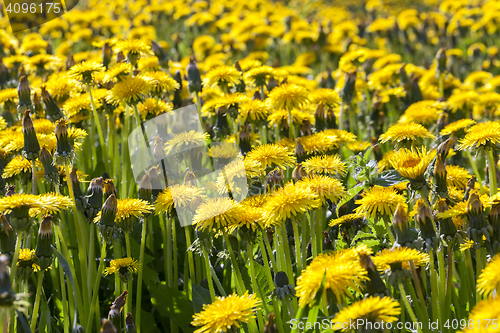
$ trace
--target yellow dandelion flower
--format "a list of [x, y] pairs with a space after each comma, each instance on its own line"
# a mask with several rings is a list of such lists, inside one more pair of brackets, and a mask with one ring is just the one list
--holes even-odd
[[194, 320], [190, 323], [194, 326], [202, 326], [194, 332], [196, 333], [220, 333], [225, 332], [233, 328], [240, 328], [242, 324], [247, 323], [255, 318], [255, 312], [262, 302], [253, 294], [249, 295], [247, 290], [244, 295], [240, 296], [234, 293], [226, 297], [216, 297], [216, 300], [210, 304], [203, 305], [203, 310], [193, 316]]
[[20, 155], [17, 156], [16, 156], [11, 160], [10, 160], [3, 170], [2, 177], [3, 178], [5, 179], [16, 176], [22, 173], [30, 173], [31, 171], [31, 161], [28, 160], [24, 158]]
[[363, 152], [367, 149], [372, 146], [371, 142], [365, 141], [354, 141], [356, 142], [347, 143], [346, 146], [347, 148], [355, 153], [358, 153]]
[[435, 139], [434, 135], [431, 134], [425, 127], [420, 124], [411, 122], [405, 123], [396, 124], [390, 127], [385, 133], [380, 136], [379, 140], [382, 144], [389, 141], [393, 142], [399, 142], [414, 141], [420, 138], [424, 138]]
[[433, 154], [427, 153], [425, 147], [422, 147], [422, 150], [414, 149], [409, 150], [404, 148], [399, 150], [391, 157], [390, 162], [393, 168], [402, 176], [410, 180], [416, 180], [422, 178], [426, 169], [433, 157]]
[[146, 78], [139, 76], [134, 77], [129, 77], [122, 81], [115, 84], [109, 92], [107, 99], [109, 103], [116, 104], [125, 103], [131, 105], [137, 104], [139, 102], [143, 99], [143, 95], [147, 94], [151, 87], [151, 83]]
[[401, 123], [416, 123], [426, 125], [432, 124], [436, 122], [439, 118], [444, 106], [440, 103], [435, 101], [424, 100], [424, 101], [417, 102], [409, 106], [401, 117], [398, 122]]
[[294, 108], [300, 107], [308, 102], [308, 93], [307, 89], [303, 87], [298, 85], [285, 83], [275, 88], [271, 91], [269, 95], [270, 107], [273, 109], [283, 109], [290, 110]]
[[[358, 328], [357, 323], [361, 322], [365, 325], [370, 325], [366, 323], [368, 322], [373, 324], [378, 323], [391, 323], [397, 321], [401, 310], [399, 303], [395, 300], [389, 297], [371, 296], [356, 302], [347, 307], [341, 309], [335, 316], [332, 321], [332, 324], [336, 327], [343, 327], [341, 332], [357, 332]], [[353, 325], [345, 325], [351, 323], [356, 323]]]
[[0, 103], [11, 102], [17, 104], [18, 100], [18, 96], [17, 89], [15, 88], [10, 88], [6, 89], [0, 90]]
[[275, 71], [272, 67], [268, 66], [258, 66], [260, 67], [255, 67], [249, 70], [244, 74], [244, 78], [246, 82], [253, 83], [259, 87], [264, 86], [269, 78], [274, 75]]
[[[349, 292], [349, 288], [359, 291], [359, 287], [362, 282], [368, 280], [367, 273], [365, 269], [359, 263], [355, 249], [350, 249], [345, 251], [338, 251], [319, 254], [306, 268], [297, 279], [296, 294], [299, 298], [299, 306], [305, 307], [314, 303], [315, 299], [321, 296], [326, 296], [328, 291], [331, 291], [335, 296], [338, 303], [343, 304], [342, 298], [347, 296]], [[323, 295], [318, 295], [322, 285], [323, 280], [325, 281], [322, 290]]]
[[196, 229], [204, 230], [208, 228], [212, 229], [215, 225], [219, 228], [228, 226], [228, 225], [236, 223], [240, 220], [241, 216], [244, 212], [242, 206], [236, 204], [233, 200], [226, 197], [222, 197], [220, 198], [211, 198], [200, 204], [196, 210], [193, 220], [193, 225], [196, 225]]
[[338, 147], [338, 142], [336, 142], [335, 137], [329, 135], [323, 131], [321, 132], [306, 136], [300, 138], [300, 142], [304, 148], [307, 154], [324, 154], [337, 147]]
[[165, 145], [165, 149], [167, 154], [174, 152], [178, 153], [179, 152], [188, 150], [193, 148], [205, 146], [207, 141], [209, 137], [208, 133], [204, 133], [195, 131], [196, 130], [192, 130], [188, 132], [182, 132], [174, 135], [172, 139], [168, 140]]
[[180, 84], [166, 73], [159, 71], [154, 72], [149, 72], [143, 75], [142, 76], [152, 85], [151, 89], [154, 95], [159, 95], [165, 93], [170, 93], [180, 88]]
[[356, 214], [362, 214], [366, 217], [376, 218], [383, 217], [387, 218], [393, 215], [399, 203], [405, 208], [407, 208], [406, 200], [404, 196], [398, 194], [396, 190], [390, 188], [378, 186], [374, 186], [363, 193], [362, 198], [356, 201], [360, 206], [355, 209]]
[[321, 174], [326, 174], [339, 175], [344, 176], [346, 173], [346, 164], [342, 161], [338, 155], [321, 155], [311, 157], [302, 162], [302, 165], [307, 173], [311, 172]]
[[238, 217], [240, 218], [230, 222], [228, 226], [228, 231], [231, 232], [240, 227], [245, 227], [254, 231], [257, 230], [263, 230], [265, 227], [265, 222], [264, 217], [265, 211], [263, 208], [253, 207], [247, 205], [243, 205], [240, 203], [242, 207], [242, 214]]
[[105, 71], [104, 66], [100, 63], [92, 61], [84, 61], [73, 66], [68, 72], [68, 76], [81, 82], [85, 84], [91, 83], [96, 78], [96, 74]]
[[218, 145], [212, 145], [209, 149], [209, 153], [210, 157], [214, 158], [227, 159], [234, 159], [239, 156], [240, 151], [238, 147], [233, 143], [227, 142], [223, 142], [222, 144]]
[[403, 268], [408, 269], [410, 268], [409, 261], [413, 261], [416, 267], [424, 265], [429, 262], [429, 255], [423, 252], [417, 250], [404, 247], [397, 247], [390, 249], [385, 249], [380, 252], [375, 256], [373, 257], [373, 261], [376, 266], [378, 270], [397, 269]]
[[340, 181], [334, 178], [324, 175], [316, 175], [312, 177], [307, 177], [303, 179], [296, 184], [299, 186], [305, 186], [310, 189], [313, 190], [320, 199], [323, 205], [327, 199], [335, 203], [337, 203], [345, 196], [346, 192], [344, 187]]
[[324, 107], [331, 108], [335, 108], [340, 104], [341, 100], [336, 91], [329, 89], [324, 88], [322, 89], [318, 89], [311, 92], [309, 96], [309, 99], [313, 105], [320, 105]]
[[459, 110], [471, 108], [473, 104], [479, 100], [479, 95], [476, 91], [472, 90], [470, 91], [458, 91], [456, 92], [448, 98], [447, 103], [449, 107], [453, 113]]
[[169, 187], [161, 192], [157, 197], [155, 204], [155, 208], [156, 214], [161, 214], [159, 213], [165, 212], [169, 213], [173, 211], [174, 208], [183, 208], [194, 203], [200, 203], [205, 196], [203, 190], [199, 188], [194, 186], [181, 184], [182, 185], [176, 184]]
[[260, 146], [256, 147], [249, 152], [246, 156], [245, 160], [254, 160], [260, 162], [262, 168], [272, 167], [270, 168], [278, 167], [284, 169], [287, 167], [292, 167], [296, 164], [296, 159], [292, 151], [291, 151], [285, 147], [280, 146], [276, 144], [267, 144]]
[[227, 87], [236, 85], [240, 82], [242, 77], [240, 72], [234, 67], [228, 66], [220, 66], [213, 69], [208, 72], [203, 80], [204, 87], [209, 87], [218, 86], [223, 89]]
[[30, 216], [39, 218], [45, 215], [50, 214], [55, 214], [62, 210], [66, 210], [72, 207], [73, 203], [70, 197], [60, 195], [52, 192], [50, 192], [39, 195], [37, 199], [42, 204], [38, 207], [31, 208], [29, 212]]
[[363, 215], [359, 213], [354, 213], [350, 214], [344, 215], [336, 219], [332, 219], [329, 223], [330, 228], [331, 227], [340, 226], [342, 225], [351, 223], [357, 220], [359, 220], [363, 218]]
[[498, 122], [488, 121], [488, 122], [477, 124], [471, 127], [467, 132], [464, 138], [458, 141], [460, 143], [457, 147], [458, 150], [471, 149], [478, 149], [487, 147], [496, 148], [500, 147], [500, 123]]
[[377, 166], [379, 170], [379, 172], [381, 172], [392, 168], [392, 166], [390, 162], [390, 160], [394, 155], [397, 152], [393, 150], [391, 150], [389, 151], [383, 155], [382, 159], [378, 162]]
[[121, 62], [116, 64], [111, 67], [106, 71], [102, 74], [104, 74], [103, 83], [111, 82], [111, 81], [116, 78], [119, 82], [121, 80], [130, 74], [131, 68], [130, 64], [128, 64], [124, 62]]
[[464, 243], [460, 244], [460, 251], [463, 252], [469, 249], [473, 248], [474, 244], [474, 241], [469, 239], [467, 240], [465, 240]]
[[139, 103], [137, 107], [142, 119], [146, 119], [150, 115], [157, 116], [157, 115], [172, 111], [173, 107], [172, 105], [165, 102], [161, 100], [157, 100], [153, 98], [146, 98], [143, 102]]
[[315, 191], [309, 187], [302, 184], [296, 184], [288, 183], [282, 188], [272, 193], [269, 197], [266, 207], [266, 212], [265, 217], [267, 224], [274, 224], [278, 225], [284, 222], [288, 218], [304, 213], [309, 209], [313, 209], [320, 206], [321, 202]]
[[114, 46], [114, 50], [116, 53], [121, 52], [126, 56], [130, 54], [145, 56], [152, 56], [154, 55], [149, 44], [142, 40], [136, 39], [130, 39], [128, 40], [124, 40], [119, 42]]
[[496, 254], [485, 267], [478, 278], [477, 283], [477, 291], [482, 295], [487, 297], [493, 293], [500, 285], [500, 276], [498, 272], [500, 268], [500, 255]]
[[450, 135], [461, 130], [467, 129], [469, 127], [475, 124], [476, 123], [474, 120], [470, 119], [461, 119], [459, 120], [449, 124], [446, 126], [440, 131], [440, 135]]
[[459, 166], [453, 165], [447, 165], [446, 168], [447, 173], [447, 177], [446, 181], [448, 186], [450, 187], [454, 187], [458, 189], [463, 190], [466, 188], [468, 180], [472, 177], [466, 169]]
[[239, 115], [240, 121], [243, 125], [247, 120], [252, 122], [265, 120], [270, 112], [268, 105], [265, 101], [259, 100], [258, 99], [246, 102], [239, 105]]
[[272, 128], [276, 125], [280, 127], [281, 126], [289, 127], [289, 123], [290, 115], [291, 114], [293, 124], [298, 124], [300, 125], [306, 121], [310, 123], [314, 123], [314, 116], [309, 113], [295, 109], [290, 111], [284, 110], [277, 110], [271, 113], [267, 118], [268, 122], [268, 126]]
[[[474, 307], [471, 311], [466, 323], [471, 323], [470, 327], [467, 325], [460, 331], [457, 333], [493, 333], [498, 331], [498, 326], [494, 325], [500, 317], [500, 298], [496, 297], [491, 297], [487, 299], [479, 301]], [[477, 323], [477, 325], [472, 325], [472, 323]]]
[[19, 267], [31, 267], [35, 273], [40, 270], [40, 267], [35, 261], [36, 256], [35, 251], [27, 248], [24, 249], [20, 249], [18, 260], [16, 264]]
[[122, 274], [132, 273], [136, 272], [141, 269], [140, 268], [140, 263], [132, 258], [122, 258], [118, 259], [115, 259], [110, 262], [110, 266], [105, 268], [104, 274], [106, 275], [117, 274], [121, 273]]

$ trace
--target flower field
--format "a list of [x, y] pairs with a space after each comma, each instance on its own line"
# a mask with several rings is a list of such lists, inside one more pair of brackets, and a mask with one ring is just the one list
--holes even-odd
[[60, 17], [32, 29], [12, 34], [5, 5], [0, 20], [0, 293], [0, 332], [107, 332], [286, 333], [307, 332], [497, 332], [500, 328], [500, 196], [497, 183], [500, 167], [500, 0], [485, 0], [253, 1], [231, 0], [89, 0]]

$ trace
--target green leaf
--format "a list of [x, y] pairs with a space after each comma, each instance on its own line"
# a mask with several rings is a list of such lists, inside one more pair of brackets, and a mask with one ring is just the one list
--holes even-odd
[[51, 319], [51, 315], [49, 307], [45, 298], [45, 296], [42, 296], [41, 299], [40, 313], [41, 313], [38, 327], [40, 332], [52, 333]]
[[17, 309], [16, 311], [18, 319], [18, 324], [17, 333], [32, 333], [30, 326], [27, 321], [25, 316], [20, 312]]
[[364, 232], [361, 230], [360, 230], [353, 239], [351, 243], [351, 246], [354, 246], [357, 240], [361, 239], [362, 238], [377, 238], [376, 236], [370, 233]]
[[378, 239], [365, 239], [367, 240], [363, 240], [361, 243], [366, 245], [366, 246], [370, 248], [375, 252], [377, 252], [380, 245], [380, 240]]
[[336, 213], [337, 217], [339, 208], [349, 201], [360, 192], [363, 188], [363, 186], [361, 185], [359, 185], [352, 188], [348, 191], [346, 196], [337, 204]]
[[402, 182], [406, 180], [395, 170], [388, 170], [383, 172], [373, 181], [373, 185], [377, 185], [385, 187], [392, 186]]
[[151, 296], [151, 302], [156, 309], [162, 316], [166, 316], [175, 322], [179, 326], [181, 327], [184, 332], [193, 332], [194, 328], [189, 324], [193, 319], [194, 312], [192, 302], [188, 301], [186, 293], [174, 289], [162, 284], [156, 283], [149, 283], [147, 286]]
[[193, 306], [195, 314], [196, 313], [200, 312], [203, 308], [204, 303], [205, 304], [210, 304], [212, 303], [210, 294], [209, 290], [206, 289], [196, 284], [192, 284]]

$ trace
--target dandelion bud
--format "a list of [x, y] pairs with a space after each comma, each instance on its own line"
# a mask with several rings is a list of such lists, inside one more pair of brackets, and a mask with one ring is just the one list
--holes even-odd
[[417, 213], [415, 216], [415, 221], [420, 228], [421, 233], [420, 236], [425, 243], [427, 250], [436, 249], [438, 245], [438, 239], [436, 235], [436, 231], [434, 229], [433, 220], [433, 216], [430, 209], [424, 202], [422, 199], [419, 199], [416, 204], [417, 208]]
[[310, 122], [307, 119], [303, 121], [300, 127], [300, 131], [302, 135], [302, 136], [311, 135], [312, 133], [312, 126]]
[[174, 94], [173, 103], [174, 108], [178, 108], [182, 106], [182, 98], [181, 94], [183, 89], [182, 83], [182, 79], [181, 74], [179, 70], [177, 70], [174, 75], [174, 80], [179, 84], [179, 88], [175, 90]]
[[15, 299], [15, 293], [12, 288], [8, 271], [9, 258], [6, 255], [2, 254], [0, 256], [0, 307], [8, 307], [12, 306]]
[[438, 50], [436, 54], [437, 67], [436, 68], [436, 76], [438, 77], [443, 73], [446, 71], [446, 62], [447, 58], [446, 53], [446, 48], [443, 47]]
[[150, 203], [152, 203], [152, 186], [150, 178], [149, 173], [146, 173], [142, 178], [138, 186], [138, 198], [146, 201]]
[[120, 296], [115, 299], [111, 306], [108, 316], [108, 318], [114, 318], [117, 316], [119, 316], [126, 302], [128, 292], [126, 289]]
[[320, 132], [324, 130], [325, 128], [325, 115], [324, 108], [323, 104], [319, 104], [317, 107], [314, 115], [315, 119], [315, 130], [316, 132]]
[[447, 175], [447, 171], [445, 165], [441, 159], [441, 155], [437, 155], [433, 174], [435, 182], [435, 191], [439, 196], [443, 198], [446, 197], [447, 193], [447, 181], [446, 183]]
[[448, 124], [448, 114], [444, 112], [439, 116], [437, 123], [437, 130], [440, 131]]
[[469, 223], [467, 229], [466, 228], [468, 238], [473, 240], [477, 245], [483, 243], [482, 236], [486, 237], [487, 242], [490, 242], [490, 236], [493, 232], [493, 228], [488, 222], [483, 214], [484, 212], [484, 208], [479, 196], [477, 193], [474, 192], [470, 194], [467, 205], [467, 212]]
[[36, 258], [36, 262], [42, 270], [46, 270], [51, 265], [53, 257], [52, 252], [52, 240], [53, 236], [52, 229], [52, 215], [46, 215], [43, 220], [39, 227], [38, 240], [37, 245], [35, 251]]
[[341, 90], [339, 95], [346, 104], [350, 104], [351, 103], [354, 96], [355, 84], [357, 76], [357, 72], [355, 71], [352, 71], [344, 73], [345, 83]]
[[8, 197], [16, 194], [15, 189], [15, 185], [8, 185], [7, 190], [5, 196]]
[[34, 113], [37, 118], [44, 118], [44, 110], [41, 101], [40, 96], [38, 92], [35, 92], [33, 96], [33, 99]]
[[115, 222], [115, 218], [118, 210], [117, 205], [117, 200], [115, 195], [111, 194], [107, 199], [102, 207], [101, 218], [98, 224], [98, 227], [104, 240], [109, 243], [117, 227]]
[[[442, 239], [448, 242], [452, 240], [451, 239], [457, 235], [457, 229], [451, 218], [446, 218], [442, 219], [438, 219], [440, 228], [439, 229], [440, 235]], [[441, 199], [436, 202], [437, 208], [438, 213], [442, 213], [448, 210], [449, 208], [446, 202], [446, 199]]]
[[0, 87], [4, 88], [6, 84], [10, 79], [10, 77], [9, 72], [6, 66], [0, 58]]
[[306, 152], [304, 147], [302, 144], [300, 139], [298, 139], [296, 140], [295, 151], [295, 155], [297, 158], [297, 162], [301, 163], [305, 160], [306, 154]]
[[117, 53], [116, 58], [116, 63], [124, 62], [125, 61], [125, 57], [122, 51], [121, 51]]
[[492, 245], [493, 243], [493, 248], [496, 254], [500, 249], [500, 205], [499, 203], [495, 203], [492, 207], [488, 216], [488, 220], [494, 231], [493, 236]]
[[185, 175], [183, 183], [188, 186], [197, 186], [196, 176], [194, 172], [188, 170]]
[[70, 54], [67, 56], [66, 63], [66, 67], [68, 70], [75, 65], [76, 65], [76, 63], [72, 54]]
[[383, 297], [388, 295], [388, 291], [385, 284], [381, 278], [377, 269], [370, 255], [362, 252], [359, 256], [359, 260], [362, 267], [367, 271], [368, 279], [365, 283], [367, 294], [366, 292], [365, 297], [370, 296], [368, 295], [374, 296], [378, 296]]
[[251, 149], [251, 134], [249, 128], [249, 126], [243, 125], [242, 124], [242, 129], [239, 133], [239, 146], [241, 151], [243, 155], [246, 155]]
[[268, 81], [267, 87], [269, 92], [273, 90], [274, 88], [278, 87], [279, 84], [278, 83], [274, 77], [275, 76], [271, 76]]
[[329, 109], [325, 112], [325, 116], [326, 128], [329, 129], [336, 129], [337, 127], [336, 119], [334, 110], [330, 109]]
[[8, 254], [12, 257], [14, 254], [16, 243], [16, 235], [14, 231], [4, 214], [0, 214], [0, 253]]
[[464, 201], [467, 201], [472, 190], [474, 190], [475, 186], [476, 178], [474, 174], [469, 180], [468, 180], [466, 189], [464, 195]]
[[22, 130], [24, 139], [24, 148], [22, 153], [25, 158], [33, 162], [38, 156], [40, 151], [40, 147], [33, 124], [33, 122], [30, 116], [30, 110], [25, 110], [22, 124], [23, 128]]
[[43, 102], [45, 106], [46, 113], [46, 118], [53, 122], [55, 122], [63, 118], [63, 113], [55, 101], [50, 93], [46, 90], [44, 86], [42, 86], [41, 91], [41, 97]]
[[160, 66], [164, 68], [168, 68], [168, 62], [169, 60], [167, 55], [163, 48], [157, 43], [156, 42], [152, 40], [151, 43], [151, 49], [157, 58], [158, 58]]
[[[244, 80], [240, 80], [236, 85], [235, 83], [235, 88], [236, 92], [245, 93], [246, 91], [246, 85]], [[243, 71], [238, 61], [236, 61], [234, 66], [241, 74], [243, 77]]]
[[287, 275], [284, 271], [280, 271], [275, 274], [274, 280], [275, 288], [274, 293], [278, 299], [284, 299], [288, 297], [292, 297], [295, 296], [295, 289], [293, 285], [289, 284], [289, 279]]
[[264, 327], [264, 333], [278, 333], [278, 330], [276, 325], [274, 322], [275, 318], [275, 314], [273, 313], [269, 313], [266, 323]]
[[117, 196], [117, 191], [112, 179], [105, 179], [107, 180], [103, 180], [104, 190], [104, 198], [107, 199], [111, 194], [115, 194], [113, 195]]
[[274, 190], [283, 186], [284, 182], [284, 175], [282, 170], [277, 168], [269, 172], [269, 173], [266, 177], [266, 187], [269, 192]]
[[330, 237], [328, 231], [323, 231], [323, 249], [326, 251], [335, 249], [333, 247], [333, 242]]
[[421, 247], [421, 241], [418, 240], [418, 236], [416, 230], [412, 229], [409, 224], [407, 215], [405, 210], [402, 206], [398, 204], [393, 219], [393, 227], [395, 231], [396, 235], [396, 239], [394, 245], [396, 247], [404, 247], [413, 248], [417, 249]]
[[109, 44], [109, 43], [105, 42], [102, 48], [102, 52], [103, 66], [107, 68], [108, 68], [109, 63], [111, 62], [112, 50]]
[[35, 251], [28, 248], [20, 249], [18, 260], [16, 264], [18, 268], [16, 272], [16, 278], [25, 281], [30, 277], [32, 273], [40, 270], [40, 268], [35, 261], [36, 257], [35, 256]]
[[107, 319], [103, 319], [100, 331], [102, 333], [117, 333], [116, 329], [112, 322], [111, 321]]
[[453, 138], [450, 138], [440, 144], [437, 149], [437, 153], [441, 158], [444, 161], [448, 155], [453, 143]]
[[90, 184], [87, 190], [87, 212], [86, 214], [88, 221], [92, 221], [101, 209], [103, 200], [104, 190], [103, 180], [102, 177], [98, 177], [91, 180]]
[[57, 122], [55, 130], [55, 134], [57, 141], [56, 147], [56, 151], [54, 155], [54, 159], [55, 163], [61, 165], [70, 164], [74, 157], [74, 153], [73, 144], [68, 137], [68, 133], [65, 120], [62, 119]]
[[77, 168], [73, 167], [73, 168], [70, 174], [70, 179], [72, 183], [73, 191], [77, 208], [79, 210], [83, 213], [85, 214], [86, 209], [88, 204], [86, 199], [81, 190], [79, 179], [78, 180]]
[[253, 96], [252, 100], [260, 100], [264, 99], [261, 97], [263, 97], [259, 91], [255, 91], [254, 95]]
[[297, 164], [292, 173], [292, 177], [295, 183], [307, 176], [307, 173], [301, 163], [297, 163]]
[[213, 130], [216, 138], [222, 141], [223, 138], [229, 134], [229, 126], [227, 118], [227, 113], [225, 107], [220, 107], [216, 109], [216, 119], [214, 127], [213, 125]]
[[201, 77], [196, 61], [192, 57], [187, 67], [187, 73], [188, 89], [190, 93], [200, 93], [202, 90], [202, 82]]
[[132, 314], [129, 311], [126, 316], [126, 329], [127, 333], [135, 333], [136, 331], [135, 325], [134, 323]]
[[18, 96], [19, 100], [17, 110], [19, 113], [23, 113], [27, 110], [32, 110], [33, 106], [32, 107], [31, 96], [31, 91], [26, 75], [24, 75], [20, 77], [19, 83], [17, 88]]

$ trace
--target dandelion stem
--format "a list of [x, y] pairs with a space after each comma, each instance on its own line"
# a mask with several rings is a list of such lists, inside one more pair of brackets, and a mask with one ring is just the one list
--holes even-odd
[[[130, 296], [130, 300], [126, 303], [127, 313], [132, 311], [132, 303], [133, 283], [132, 276], [127, 282], [127, 286], [128, 292]], [[132, 257], [131, 247], [130, 240], [130, 234], [129, 232], [125, 232], [125, 237], [126, 249], [127, 257], [133, 258]]]
[[390, 240], [393, 245], [395, 243], [395, 239], [389, 224], [387, 220], [387, 219], [382, 217], [382, 221], [383, 221], [385, 226]]
[[490, 196], [494, 195], [496, 194], [498, 190], [497, 185], [496, 168], [492, 149], [490, 149], [486, 154], [487, 161], [488, 165], [489, 178], [490, 192]]
[[278, 268], [275, 257], [274, 258], [273, 250], [266, 232], [264, 232], [262, 236], [262, 240], [263, 238], [265, 245], [266, 250], [267, 248], [267, 253], [269, 253], [269, 258], [274, 272], [277, 272]]
[[284, 258], [288, 277], [293, 281], [295, 281], [293, 273], [292, 264], [291, 260], [290, 249], [286, 227], [285, 225], [280, 225], [279, 228], [281, 232], [283, 240], [283, 245], [282, 245], [284, 252]]
[[21, 246], [21, 242], [23, 234], [23, 231], [19, 231], [17, 237], [15, 250], [11, 266], [10, 275], [13, 281], [13, 286], [15, 285], [16, 277], [17, 263]]
[[98, 291], [102, 273], [104, 264], [104, 259], [106, 255], [107, 242], [103, 239], [102, 243], [100, 259], [99, 265], [97, 270], [96, 275], [94, 286], [92, 292], [92, 298], [90, 306], [90, 310], [87, 316], [86, 326], [86, 330], [90, 332], [94, 331], [91, 329], [92, 323], [92, 319], [95, 306], [98, 296]]
[[[405, 305], [406, 309], [408, 312], [412, 321], [415, 323], [418, 323], [417, 319], [410, 305], [408, 300], [403, 286], [401, 282], [398, 282], [399, 289], [401, 294], [401, 298]], [[422, 333], [422, 331], [419, 327], [419, 325], [416, 325], [417, 331], [420, 333]]]
[[211, 266], [209, 256], [207, 251], [204, 245], [202, 244], [201, 246], [202, 248], [205, 264], [206, 271], [210, 294], [212, 302], [215, 301], [215, 293], [212, 276]]
[[109, 166], [108, 164], [109, 162], [107, 156], [107, 148], [105, 144], [104, 137], [102, 129], [100, 120], [96, 109], [91, 90], [91, 87], [89, 83], [87, 86], [87, 90], [89, 94], [91, 105], [92, 110], [94, 118], [95, 126], [97, 127], [99, 139], [103, 156], [104, 163], [106, 167], [107, 170], [109, 170]]
[[297, 276], [299, 276], [301, 271], [302, 271], [302, 256], [300, 246], [300, 237], [298, 227], [298, 225], [296, 221], [291, 221], [292, 225], [294, 234], [294, 245], [296, 254], [296, 258]]
[[187, 249], [192, 245], [190, 230], [189, 226], [184, 227], [184, 228], [186, 240], [186, 249], [188, 256], [189, 273], [192, 281], [194, 284], [195, 274], [194, 263], [193, 252]]
[[[422, 310], [424, 314], [424, 321], [428, 323], [428, 319], [427, 308], [425, 302], [425, 301], [420, 283], [416, 269], [415, 265], [413, 260], [410, 261], [410, 266], [413, 276], [416, 288], [416, 290], [419, 302]], [[425, 274], [425, 273], [426, 272], [422, 273]]]
[[[257, 282], [254, 262], [253, 253], [253, 245], [251, 242], [247, 242], [247, 256], [249, 261], [250, 271], [250, 276], [251, 276], [253, 292], [256, 293], [256, 291], [263, 302], [264, 303], [265, 302], [265, 298], [259, 285]], [[263, 304], [263, 308], [265, 312], [266, 317], [268, 316], [269, 312], [268, 312], [266, 304]], [[261, 311], [257, 311], [257, 313], [262, 315]]]
[[141, 328], [140, 324], [141, 320], [142, 300], [142, 281], [144, 268], [144, 264], [145, 244], [147, 228], [147, 223], [145, 219], [143, 219], [141, 239], [140, 248], [140, 257], [139, 261], [142, 269], [139, 270], [138, 277], [137, 286], [136, 309], [136, 314], [135, 319], [137, 332], [139, 333], [141, 332]]
[[474, 174], [476, 177], [477, 181], [479, 184], [481, 193], [485, 193], [484, 188], [482, 183], [482, 179], [478, 169], [473, 159], [471, 152], [467, 150], [465, 150], [465, 152], [469, 160], [469, 162], [473, 170]]
[[31, 326], [30, 327], [33, 332], [35, 331], [40, 303], [42, 285], [44, 276], [44, 270], [42, 270], [39, 275], [38, 278], [36, 292], [35, 297], [35, 301], [32, 316]]
[[166, 277], [167, 285], [171, 288], [173, 284], [172, 277], [172, 254], [171, 231], [171, 223], [167, 216], [167, 223], [166, 227], [163, 214], [159, 214], [160, 222], [160, 228], [162, 233], [163, 243], [164, 264], [164, 268]]
[[434, 251], [432, 248], [429, 252], [430, 262], [431, 287], [432, 310], [433, 316], [433, 320], [439, 322], [441, 326], [442, 325], [440, 315], [440, 309], [438, 304], [438, 300], [439, 294], [438, 287], [437, 276], [434, 263]]
[[36, 168], [36, 161], [34, 160], [32, 160], [32, 194], [35, 195], [37, 194], [37, 185]]

